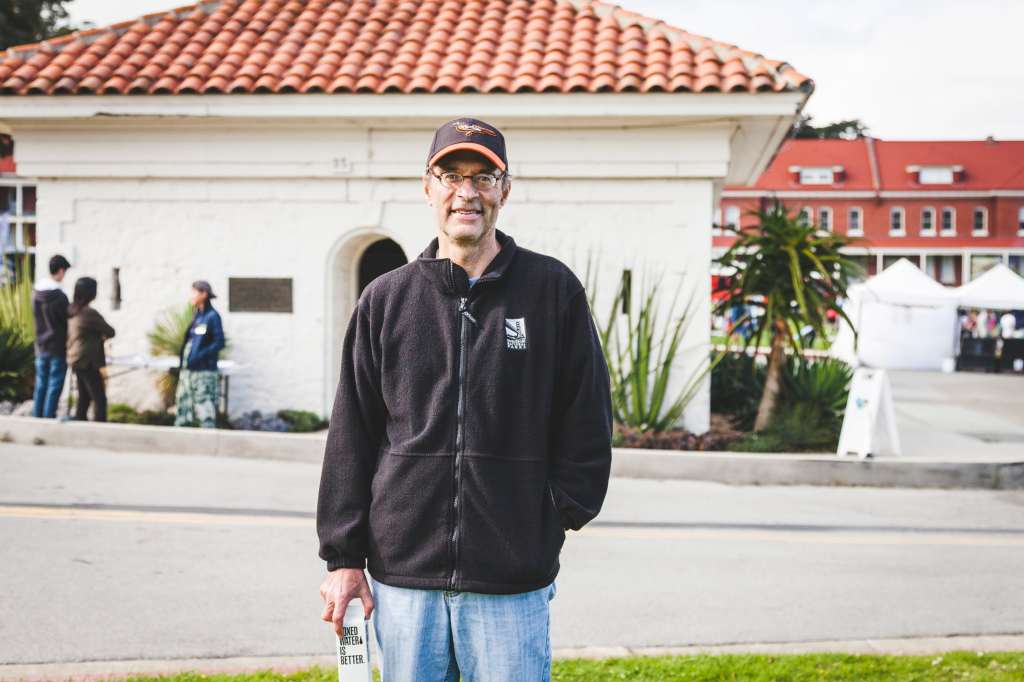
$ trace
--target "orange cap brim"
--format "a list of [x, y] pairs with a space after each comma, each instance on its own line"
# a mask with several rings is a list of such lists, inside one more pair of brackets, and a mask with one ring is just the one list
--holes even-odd
[[495, 164], [498, 169], [502, 171], [506, 171], [506, 165], [492, 150], [480, 144], [472, 142], [466, 142], [450, 145], [437, 152], [434, 156], [429, 159], [428, 166], [432, 166], [439, 160], [445, 156], [453, 152], [463, 150], [469, 150], [479, 153]]

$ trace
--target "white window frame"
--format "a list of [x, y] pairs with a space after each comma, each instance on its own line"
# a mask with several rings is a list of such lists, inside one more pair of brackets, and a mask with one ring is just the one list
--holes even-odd
[[[977, 206], [972, 209], [971, 236], [988, 236], [988, 211], [987, 207]], [[979, 229], [976, 228], [976, 221], [979, 211], [982, 217], [982, 227]]]
[[720, 207], [715, 210], [713, 218], [712, 227], [711, 232], [712, 236], [720, 236], [723, 234], [722, 225], [722, 219], [723, 211], [721, 207]]
[[[906, 236], [906, 215], [904, 207], [891, 207], [889, 214], [890, 218], [889, 223], [889, 236], [898, 237]], [[896, 230], [893, 226], [893, 217], [899, 214], [899, 220], [900, 228]]]
[[[741, 213], [739, 206], [726, 206], [724, 213], [724, 218], [723, 227], [732, 230], [736, 230], [740, 227]], [[730, 219], [735, 216], [735, 221]]]
[[[921, 209], [920, 236], [934, 237], [937, 233], [937, 220], [938, 214], [935, 208], [931, 206], [926, 206]], [[925, 226], [925, 214], [929, 214], [931, 218], [930, 222], [932, 226], [928, 227]]]
[[[6, 178], [0, 178], [0, 187], [13, 187], [15, 191], [15, 199], [14, 212], [7, 214], [9, 228], [13, 237], [13, 242], [7, 245], [6, 254], [34, 254], [36, 250], [34, 246], [25, 246], [24, 224], [28, 223], [36, 225], [38, 240], [38, 184], [33, 180]], [[26, 186], [35, 188], [37, 205], [35, 214], [24, 214], [24, 190]], [[6, 205], [0, 211], [6, 212]]]
[[[847, 236], [863, 236], [864, 232], [863, 211], [862, 207], [857, 206], [848, 208], [847, 221]], [[851, 218], [855, 213], [857, 216], [857, 227], [852, 226], [853, 222]]]
[[1024, 236], [1024, 206], [1020, 206], [1018, 210], [1018, 227], [1017, 232], [1018, 236]]
[[[819, 207], [817, 211], [818, 227], [829, 232], [834, 232], [834, 228], [833, 211], [831, 207], [824, 206], [826, 207]], [[827, 227], [823, 224], [827, 222]], [[827, 216], [826, 220], [822, 219]]]
[[802, 167], [799, 171], [799, 184], [804, 185], [830, 185], [835, 183], [835, 170], [831, 167]]
[[813, 209], [809, 206], [803, 206], [798, 212], [797, 219], [799, 223], [805, 226], [809, 226], [813, 224], [814, 214], [815, 216]]
[[[940, 221], [939, 228], [940, 236], [947, 237], [956, 236], [956, 209], [950, 206], [946, 206], [941, 209], [940, 216]], [[950, 228], [948, 231], [945, 227], [945, 217], [947, 210], [950, 215]]]

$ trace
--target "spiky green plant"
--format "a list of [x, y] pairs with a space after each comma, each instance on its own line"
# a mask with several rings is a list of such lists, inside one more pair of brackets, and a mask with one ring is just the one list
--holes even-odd
[[838, 427], [846, 407], [850, 382], [852, 378], [852, 369], [845, 363], [836, 359], [806, 360], [799, 357], [790, 360], [784, 380], [784, 403], [796, 405], [803, 404], [818, 406], [827, 414], [835, 418]]
[[29, 276], [31, 268], [27, 253], [16, 265], [17, 274], [13, 281], [0, 286], [0, 400], [21, 400], [30, 396], [34, 373], [34, 324], [32, 308], [32, 283]]
[[734, 243], [716, 263], [726, 271], [735, 273], [724, 286], [729, 294], [718, 306], [719, 312], [726, 312], [735, 305], [763, 306], [764, 314], [753, 318], [746, 314], [739, 322], [751, 321], [755, 329], [746, 342], [760, 344], [766, 339], [771, 340], [766, 379], [754, 425], [755, 431], [767, 428], [774, 414], [781, 390], [786, 346], [798, 350], [802, 348], [801, 337], [792, 331], [810, 325], [822, 339], [826, 336], [827, 314], [830, 310], [838, 313], [846, 322], [851, 323], [839, 304], [847, 294], [847, 284], [860, 267], [841, 251], [851, 240], [802, 222], [778, 203], [769, 209], [752, 212], [759, 224], [732, 230], [737, 234]]
[[[157, 319], [154, 326], [147, 334], [151, 354], [158, 356], [178, 356], [181, 351], [182, 342], [194, 315], [194, 308], [191, 304], [187, 303], [183, 305], [170, 307], [164, 310]], [[169, 407], [174, 404], [178, 377], [177, 369], [162, 373], [157, 380], [157, 388], [164, 406]]]
[[[681, 286], [677, 289], [669, 308], [663, 312], [659, 282], [648, 286], [642, 283], [636, 296], [623, 280], [619, 286], [604, 320], [595, 318], [602, 347], [609, 370], [614, 418], [621, 424], [641, 430], [659, 432], [674, 427], [700, 388], [704, 379], [721, 357], [708, 359], [705, 351], [699, 351], [703, 362], [687, 377], [674, 397], [668, 391], [674, 363], [683, 350], [680, 345], [694, 317], [692, 296], [677, 314]], [[588, 288], [591, 298], [591, 309], [595, 310], [596, 278]], [[666, 317], [665, 323], [658, 317], [662, 312]], [[591, 269], [588, 265], [588, 282]]]

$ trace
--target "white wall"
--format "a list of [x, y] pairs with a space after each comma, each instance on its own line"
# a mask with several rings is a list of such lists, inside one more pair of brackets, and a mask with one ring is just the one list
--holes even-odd
[[[39, 176], [39, 240], [42, 259], [59, 248], [75, 263], [71, 278], [89, 273], [100, 281], [98, 308], [118, 330], [113, 353], [146, 352], [145, 335], [162, 309], [185, 301], [191, 280], [204, 277], [226, 298], [228, 277], [293, 277], [294, 314], [231, 313], [220, 307], [232, 346], [230, 357], [245, 367], [232, 381], [231, 412], [296, 408], [327, 412], [336, 381], [340, 334], [352, 307], [351, 274], [335, 275], [378, 234], [396, 239], [411, 260], [434, 234], [418, 178], [433, 129], [377, 130], [330, 125], [128, 123], [120, 121], [21, 127], [18, 133], [19, 163]], [[730, 127], [705, 125], [652, 128], [506, 129], [514, 188], [498, 225], [526, 247], [555, 255], [576, 268], [582, 278], [590, 252], [600, 261], [600, 293], [609, 298], [627, 266], [638, 280], [642, 273], [664, 275], [667, 289], [683, 273], [695, 291], [695, 320], [685, 340], [677, 382], [707, 356], [710, 231], [714, 184], [729, 168]], [[699, 432], [707, 428], [709, 407], [707, 385], [684, 417], [687, 426]], [[120, 268], [122, 309], [110, 311], [111, 269]]]

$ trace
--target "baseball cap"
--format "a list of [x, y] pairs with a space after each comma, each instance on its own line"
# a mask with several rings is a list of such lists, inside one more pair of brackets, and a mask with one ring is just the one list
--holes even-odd
[[213, 292], [212, 288], [208, 281], [204, 280], [198, 280], [193, 282], [191, 286], [195, 290], [207, 293], [210, 299], [216, 298], [216, 296]]
[[471, 150], [479, 153], [495, 164], [498, 169], [504, 172], [507, 168], [507, 161], [504, 137], [495, 127], [483, 121], [472, 118], [458, 118], [445, 123], [436, 130], [428, 157], [427, 166], [431, 166], [444, 156], [452, 152], [462, 150]]

